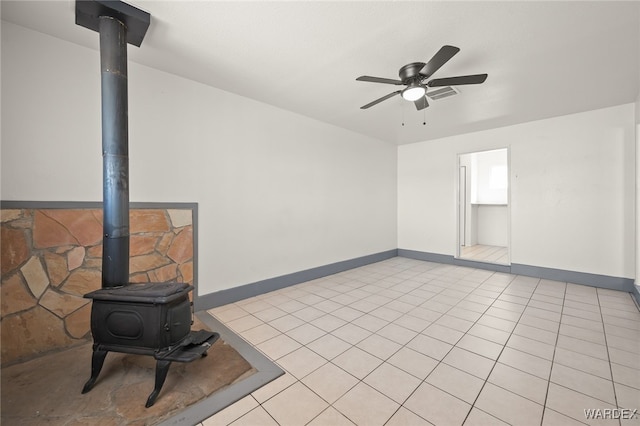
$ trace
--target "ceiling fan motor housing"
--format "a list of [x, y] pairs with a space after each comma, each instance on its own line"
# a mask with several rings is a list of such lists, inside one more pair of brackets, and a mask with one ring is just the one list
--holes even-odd
[[405, 65], [399, 71], [399, 76], [401, 81], [406, 85], [411, 83], [415, 81], [420, 82], [424, 77], [419, 73], [425, 65], [425, 63], [419, 62], [416, 62]]

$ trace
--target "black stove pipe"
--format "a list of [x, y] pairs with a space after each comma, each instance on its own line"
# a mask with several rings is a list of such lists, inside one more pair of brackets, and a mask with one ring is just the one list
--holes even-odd
[[101, 69], [102, 121], [103, 178], [103, 239], [102, 288], [126, 285], [129, 281], [129, 181], [128, 148], [127, 39], [127, 29], [124, 23], [113, 17], [100, 15], [99, 22]]

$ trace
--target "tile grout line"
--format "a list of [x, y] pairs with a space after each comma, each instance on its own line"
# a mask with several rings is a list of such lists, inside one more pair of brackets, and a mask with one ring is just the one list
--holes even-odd
[[[300, 383], [312, 392], [317, 395], [314, 391], [306, 386], [301, 380], [294, 376], [293, 377], [297, 380], [286, 388], [281, 390], [275, 394], [271, 396], [271, 397], [264, 401], [265, 402], [277, 395], [279, 393], [285, 390], [294, 384], [299, 382]], [[372, 283], [368, 283], [360, 280], [357, 278], [354, 279], [364, 285], [357, 286], [359, 287], [352, 288], [348, 291], [341, 293], [343, 294], [348, 293], [354, 290], [367, 286], [373, 285], [375, 286], [373, 282]], [[284, 335], [288, 337], [291, 337], [287, 335], [287, 331], [283, 332], [279, 330], [279, 335]], [[333, 404], [330, 403], [323, 398], [319, 395], [318, 395], [322, 400], [328, 403], [330, 407], [333, 407]], [[359, 311], [363, 313], [357, 318], [359, 318], [365, 315], [370, 314], [370, 312], [367, 312]], [[301, 308], [301, 309], [295, 311], [289, 312], [286, 313], [292, 315], [296, 312], [306, 308]], [[252, 315], [253, 317], [253, 313], [250, 312], [243, 309], [244, 311], [248, 313], [248, 315]], [[384, 290], [380, 290], [380, 291], [372, 293], [369, 295], [373, 295], [378, 293]], [[303, 320], [305, 324], [309, 324], [314, 325], [307, 321]], [[350, 390], [358, 384], [355, 384], [355, 385], [345, 392], [345, 394]], [[354, 320], [347, 322], [343, 326], [347, 324], [351, 324], [353, 321]], [[332, 332], [326, 332], [325, 335], [329, 334], [333, 335]], [[364, 381], [358, 378], [358, 383], [360, 383]], [[324, 312], [323, 310], [324, 315], [330, 314], [330, 312]], [[298, 299], [300, 298], [295, 298], [297, 299], [292, 299], [290, 300], [295, 300], [299, 302], [299, 300]], [[320, 337], [318, 339], [314, 339], [312, 342], [308, 342], [307, 344], [311, 343], [314, 341], [319, 339]], [[358, 347], [355, 345], [351, 345], [352, 349], [354, 347]], [[445, 288], [444, 287], [441, 291], [441, 292], [447, 289]], [[412, 290], [416, 289], [415, 288], [410, 291], [404, 294], [410, 293]], [[303, 345], [301, 344], [301, 347], [306, 347], [306, 345]], [[314, 369], [313, 371], [308, 373], [307, 375], [313, 373]], [[325, 300], [329, 300], [331, 299], [325, 298], [323, 297]], [[350, 373], [343, 370], [345, 373], [350, 374]], [[410, 269], [412, 268], [406, 268], [405, 271]], [[261, 406], [262, 406], [262, 403], [257, 403]], [[383, 305], [381, 305], [374, 309], [376, 309]], [[333, 336], [339, 339], [340, 339], [339, 337], [335, 336]], [[315, 353], [316, 352], [308, 348], [310, 350]], [[306, 305], [306, 303], [302, 302], [299, 303], [302, 303]], [[332, 361], [328, 360], [327, 360], [328, 363]], [[342, 367], [336, 366], [337, 368], [341, 368]], [[265, 410], [268, 414], [268, 410], [265, 409]], [[273, 362], [278, 362], [275, 360], [273, 360]], [[392, 275], [387, 275], [387, 277], [391, 276]], [[312, 305], [307, 305], [307, 307], [311, 306]], [[381, 279], [377, 281], [381, 281], [383, 279]], [[409, 280], [407, 279], [403, 280], [405, 281]], [[351, 343], [347, 342], [345, 343], [349, 344]], [[286, 356], [288, 354], [286, 354], [282, 356]], [[392, 323], [390, 320], [389, 324]], [[314, 294], [312, 293], [308, 292], [310, 294]], [[269, 324], [265, 322], [263, 322], [266, 324]], [[375, 334], [373, 331], [372, 334]], [[298, 343], [300, 343], [300, 342], [295, 341]], [[397, 297], [401, 297], [403, 296], [399, 296]], [[344, 305], [342, 306], [346, 306], [348, 305]], [[294, 327], [294, 329], [296, 328], [298, 327]], [[278, 336], [274, 336], [274, 338], [276, 337]], [[344, 353], [346, 350], [342, 352]], [[322, 412], [319, 414], [318, 414], [319, 416]], [[436, 295], [439, 294], [438, 292]], [[241, 305], [240, 308], [242, 309]], [[322, 365], [326, 365], [326, 362], [325, 364]], [[334, 365], [336, 364], [331, 363]], [[325, 408], [326, 409], [322, 411], [324, 411], [327, 409]], [[384, 359], [383, 362], [385, 362]], [[427, 283], [422, 283], [425, 284]], [[302, 290], [305, 291], [307, 290]], [[300, 296], [303, 297], [305, 296]], [[368, 297], [370, 296], [365, 296]], [[394, 300], [396, 299], [391, 299]], [[268, 303], [270, 302], [265, 302]], [[264, 308], [267, 309], [269, 308]], [[269, 340], [271, 339], [266, 339]], [[296, 349], [297, 350], [300, 348]], [[293, 352], [296, 350], [292, 351]], [[371, 275], [370, 273], [369, 275]], [[323, 296], [319, 296], [321, 297]], [[258, 312], [257, 310], [256, 312]], [[340, 328], [339, 326], [338, 328]], [[289, 329], [288, 331], [290, 331]], [[323, 331], [325, 331], [324, 329]], [[368, 329], [367, 331], [369, 331]], [[337, 356], [339, 356], [338, 354]], [[375, 356], [374, 354], [373, 356]], [[319, 366], [318, 368], [320, 368]], [[291, 374], [290, 372], [289, 374]], [[262, 408], [264, 409], [264, 407]], [[250, 411], [252, 411], [251, 409]], [[377, 389], [376, 390], [377, 392]], [[343, 395], [344, 397], [344, 394]], [[255, 398], [254, 399], [255, 401]], [[270, 413], [269, 414], [270, 416]]]
[[[389, 418], [385, 423], [385, 424], [403, 407], [414, 414], [421, 418], [423, 418], [426, 422], [427, 420], [415, 413], [414, 413], [410, 410], [408, 408], [404, 407], [404, 404], [411, 396], [420, 385], [418, 385], [414, 391], [409, 394], [404, 400], [401, 404], [400, 402], [398, 407]], [[371, 386], [367, 384], [367, 383], [363, 381], [376, 370], [379, 366], [373, 370], [366, 375], [361, 379], [358, 379], [358, 383], [356, 384], [343, 394], [340, 398], [341, 398], [352, 389], [360, 383], [362, 383], [367, 386], [371, 387]], [[450, 310], [458, 304], [451, 306], [452, 307], [448, 310], [439, 314], [441, 315], [435, 320], [425, 327], [420, 332], [416, 332], [416, 336], [414, 336], [414, 338], [423, 333], [421, 332], [427, 329], [427, 328], [441, 318]], [[434, 295], [427, 299], [419, 305], [416, 306], [411, 310], [421, 307], [423, 303], [425, 303], [438, 295], [439, 295], [445, 291], [449, 289], [448, 288], [442, 287], [442, 288], [439, 292], [434, 294]], [[407, 346], [408, 343], [413, 340], [413, 338], [408, 342], [406, 343], [401, 345], [398, 349], [385, 360], [381, 360], [383, 364], [387, 362], [388, 359]], [[432, 278], [427, 281], [423, 283], [421, 283], [419, 287], [416, 287], [405, 293], [403, 296], [405, 295], [410, 293], [418, 288], [420, 288], [424, 285], [428, 284], [431, 281], [435, 280], [437, 278]], [[392, 399], [385, 395], [377, 389], [372, 387], [372, 390], [373, 389], [377, 392], [388, 398], [395, 403], [397, 403], [396, 401]], [[357, 347], [357, 344], [351, 346], [353, 347], [351, 348], [355, 347], [361, 350], [362, 350], [370, 355], [375, 357], [379, 359], [377, 356], [368, 352], [367, 351]], [[337, 410], [339, 412], [344, 416], [348, 418], [344, 413], [342, 413], [338, 410], [331, 404], [330, 406]], [[380, 331], [383, 327], [381, 328], [375, 332], [371, 332], [373, 336], [375, 333], [377, 336], [377, 331]], [[335, 366], [345, 371], [347, 374], [351, 374], [343, 369], [339, 366]], [[411, 279], [405, 279], [405, 280], [397, 284], [400, 284], [405, 281], [409, 281]], [[393, 321], [389, 321], [387, 325], [392, 324], [395, 322]], [[412, 374], [405, 371], [406, 373], [411, 375], [412, 376], [417, 378], [418, 377], [412, 375]], [[477, 288], [483, 283], [477, 283], [479, 284], [475, 287]], [[421, 384], [423, 383], [426, 378], [425, 379], [421, 379]], [[398, 296], [397, 298], [391, 300], [396, 300], [402, 296]], [[372, 311], [366, 313], [362, 316], [369, 314]], [[403, 315], [408, 315], [408, 313], [403, 313]], [[437, 368], [438, 363], [434, 369]], [[349, 322], [350, 325], [353, 322]], [[383, 337], [385, 336], [382, 336], [378, 335], [378, 336]], [[405, 370], [399, 369], [403, 371]], [[378, 318], [380, 317], [375, 317]]]
[[[411, 410], [404, 405], [411, 397], [417, 390], [420, 386], [426, 382], [426, 380], [429, 376], [442, 362], [442, 360], [437, 360], [439, 361], [431, 371], [424, 379], [420, 379], [421, 381], [420, 383], [404, 400], [385, 423], [385, 426], [401, 408], [404, 408], [412, 413], [428, 422], [428, 420], [423, 418], [423, 417], [416, 413]], [[483, 283], [496, 273], [493, 273], [483, 281], [477, 284], [473, 291], [468, 293], [465, 297], [446, 311], [440, 314], [440, 316], [429, 324], [429, 325], [425, 327], [419, 332], [417, 334], [414, 338], [421, 334], [428, 328], [435, 323], [441, 318], [454, 308], [460, 303], [470, 294], [483, 284]], [[401, 348], [397, 350], [394, 354], [407, 346], [407, 344], [413, 340], [413, 337], [410, 341], [401, 346]], [[440, 294], [447, 289], [445, 287], [441, 292], [437, 293], [433, 296], [425, 301], [425, 302]], [[455, 343], [443, 357], [443, 359], [448, 355], [455, 346]], [[426, 336], [434, 339], [442, 341], [442, 340], [430, 336]], [[483, 313], [483, 315], [490, 306], [489, 304]], [[407, 349], [413, 350], [411, 347]], [[446, 391], [440, 389], [441, 391], [446, 392]], [[458, 341], [465, 335], [463, 335]], [[418, 307], [422, 305], [421, 303]], [[448, 342], [443, 342], [448, 344]], [[429, 356], [424, 354], [422, 355]], [[427, 282], [423, 284], [427, 284]]]
[[[280, 393], [292, 386], [296, 383], [300, 383], [303, 387], [304, 386], [317, 396], [328, 404], [328, 406], [312, 419], [311, 418], [310, 423], [314, 419], [320, 415], [330, 407], [334, 409], [342, 415], [348, 418], [344, 413], [342, 413], [334, 407], [333, 408], [333, 403], [330, 403], [323, 398], [319, 395], [312, 389], [307, 386], [303, 381], [302, 383], [302, 379], [298, 379], [297, 377], [292, 375], [296, 380], [295, 382], [271, 396], [266, 400], [263, 402], [266, 402]], [[367, 286], [367, 287], [372, 285], [375, 286], [375, 284], [373, 283], [368, 283], [355, 279], [358, 281], [364, 284], [356, 288], [352, 288], [351, 290], [341, 293], [343, 294], [347, 293], [353, 290]], [[357, 381], [359, 382], [355, 384], [341, 395], [340, 398], [343, 396], [355, 387], [359, 383], [363, 383], [368, 386], [370, 386], [363, 382], [363, 379], [358, 379], [357, 377], [355, 378], [359, 380]], [[333, 335], [332, 332], [327, 332], [322, 336], [317, 338], [312, 341], [307, 343], [307, 344], [301, 344], [301, 347], [307, 347], [308, 344], [311, 343], [317, 340], [326, 335]], [[339, 368], [347, 374], [351, 375], [352, 374], [347, 371], [346, 371], [339, 366], [335, 365], [331, 360], [326, 360], [328, 361], [322, 365], [326, 365], [328, 363], [330, 363], [338, 368]], [[354, 320], [368, 314], [370, 314], [370, 312], [365, 312], [361, 311], [359, 312], [363, 312], [363, 314], [356, 318]], [[339, 328], [347, 324], [352, 324], [353, 320], [348, 322], [337, 328]], [[323, 358], [325, 358], [318, 354], [310, 348], [306, 348], [308, 349], [314, 353], [315, 353]], [[314, 370], [308, 373], [305, 377], [306, 377], [318, 369], [315, 369]], [[312, 322], [302, 320], [306, 323], [304, 324], [309, 324], [314, 325], [310, 323]], [[280, 332], [280, 334], [285, 334], [288, 338], [287, 332]], [[396, 285], [408, 280], [409, 279], [406, 279], [396, 284]], [[382, 394], [379, 390], [373, 388], [375, 391]], [[264, 410], [272, 417], [270, 413], [263, 407]], [[330, 314], [330, 312], [325, 312], [323, 311], [325, 315]], [[371, 295], [376, 294], [383, 290], [379, 291], [371, 294]], [[351, 345], [352, 348], [358, 346], [354, 345]], [[263, 403], [259, 403], [259, 404], [262, 408]], [[333, 336], [341, 340], [338, 336]], [[442, 291], [447, 290], [444, 287]], [[404, 270], [408, 270], [412, 268], [408, 268]], [[326, 299], [324, 300], [332, 300], [330, 299], [324, 298]], [[389, 324], [393, 323], [389, 320]], [[375, 334], [375, 332], [371, 332], [371, 334]], [[297, 311], [304, 309], [305, 308], [302, 308]], [[371, 355], [375, 357], [375, 355], [371, 354], [369, 355]], [[391, 276], [392, 275], [387, 275], [387, 277]], [[345, 343], [350, 344], [349, 342], [345, 342]], [[377, 281], [381, 281], [383, 279], [381, 279]], [[410, 291], [406, 293], [404, 294], [410, 293]], [[383, 305], [381, 305], [377, 307], [381, 307]], [[346, 350], [342, 352], [342, 353], [346, 352]], [[385, 362], [387, 361], [383, 360], [381, 361]], [[323, 366], [321, 366], [317, 368], [321, 368]], [[291, 299], [294, 300], [299, 300], [297, 299]], [[300, 342], [295, 341], [299, 344]], [[415, 288], [411, 290], [412, 292]], [[395, 299], [390, 299], [393, 300], [397, 300]], [[312, 294], [314, 293], [310, 293], [308, 294]], [[397, 297], [401, 297], [403, 296], [399, 296]], [[346, 306], [348, 305], [344, 305], [342, 306]], [[340, 355], [336, 355], [336, 357], [338, 356]], [[278, 362], [276, 361], [274, 360], [274, 362]], [[385, 397], [387, 396], [383, 394]], [[291, 352], [295, 352], [295, 349], [294, 351]], [[286, 353], [285, 355], [282, 356], [286, 356]], [[427, 283], [422, 283], [425, 284]], [[305, 302], [300, 302], [303, 303]], [[307, 305], [310, 306], [312, 305]], [[296, 328], [295, 326], [294, 329]], [[287, 330], [290, 331], [292, 330]], [[296, 349], [297, 350], [300, 348]], [[287, 373], [290, 374], [292, 373]]]
[[[602, 311], [602, 307], [600, 303], [600, 297], [599, 293], [596, 288], [596, 297], [598, 301], [598, 305], [599, 311], [603, 326], [603, 334], [605, 342], [605, 346], [607, 353], [609, 368], [611, 375], [611, 383], [613, 390], [615, 405], [616, 408], [619, 408], [615, 383], [612, 366], [612, 362], [609, 351], [609, 347], [607, 337], [604, 317]], [[617, 418], [619, 426], [621, 424], [621, 420]]]
[[564, 309], [567, 291], [568, 284], [564, 283], [563, 301], [561, 309], [560, 316], [558, 324], [558, 329], [551, 359], [551, 366], [547, 380], [546, 387], [545, 397], [543, 407], [543, 411], [541, 419], [540, 424], [542, 426], [544, 422], [544, 417], [547, 410], [547, 403], [550, 385], [551, 385], [551, 377], [553, 370], [555, 362], [555, 355], [560, 334], [560, 328], [562, 324], [562, 320]]
[[[352, 389], [360, 383], [362, 383], [367, 386], [371, 387], [370, 385], [369, 385], [365, 382], [364, 381], [370, 374], [378, 368], [377, 366], [376, 369], [375, 369], [370, 372], [364, 377], [362, 379], [358, 379], [358, 383], [357, 383], [344, 393], [340, 398], [341, 398]], [[411, 396], [415, 391], [415, 389], [411, 394], [404, 399], [403, 403], [400, 403], [398, 407], [387, 421], [396, 414], [398, 410], [402, 407], [408, 410], [406, 407], [404, 407], [404, 402], [406, 402]], [[440, 315], [436, 320], [432, 321], [430, 325], [425, 327], [422, 331], [423, 331], [427, 328], [432, 324], [442, 317], [449, 311], [456, 306], [458, 305], [456, 304], [457, 305], [452, 305], [447, 311], [440, 313]], [[450, 288], [443, 287], [442, 288], [440, 291], [441, 292], [436, 293], [428, 299], [427, 299], [422, 303], [424, 303], [430, 300], [440, 294], [449, 289]], [[405, 293], [405, 295], [410, 293], [417, 288], [419, 288], [423, 285], [425, 285], [429, 283], [429, 282], [437, 278], [431, 278], [431, 279], [423, 283], [418, 287], [416, 287]], [[405, 348], [408, 342], [402, 345], [391, 355], [386, 359], [388, 359], [403, 348]], [[356, 346], [358, 345], [356, 344], [351, 346], [353, 347], [351, 348], [355, 347], [361, 350], [362, 350], [368, 354], [375, 357], [379, 359], [376, 355], [370, 353]], [[372, 387], [373, 391], [374, 390], [384, 396], [388, 398], [395, 403], [397, 403], [396, 401], [391, 399], [387, 396], [385, 395], [377, 389]], [[352, 374], [343, 369], [342, 368], [342, 367], [336, 365], [336, 367], [342, 369], [346, 373], [351, 375]], [[342, 413], [334, 407], [333, 407], [333, 403], [329, 405], [334, 408], [335, 409], [343, 415], [348, 418], [344, 413]], [[481, 286], [483, 282], [480, 282], [475, 286], [474, 291], [477, 287]], [[410, 279], [406, 279], [403, 281], [400, 282], [395, 285], [400, 284], [405, 281], [407, 281]], [[395, 322], [393, 321], [388, 321], [388, 324], [386, 325], [392, 324]], [[382, 363], [386, 363], [388, 361], [386, 360], [382, 360], [381, 359]], [[485, 281], [490, 278], [493, 274], [492, 274], [483, 281]], [[400, 297], [402, 297], [403, 296], [399, 296], [391, 301], [396, 300]], [[377, 330], [376, 332], [371, 332], [372, 336], [374, 334], [377, 334]], [[423, 304], [416, 306], [415, 305], [414, 309], [419, 307]], [[373, 283], [368, 283], [368, 285], [376, 285]], [[371, 311], [364, 314], [365, 315], [370, 314]], [[421, 334], [421, 332], [417, 332], [416, 335]], [[439, 361], [435, 368], [433, 369], [437, 368], [437, 365], [439, 365], [440, 361]], [[424, 383], [425, 378], [424, 380], [423, 378], [421, 383]], [[416, 413], [413, 414], [418, 415], [418, 417], [423, 418], [420, 416]], [[327, 361], [334, 365], [333, 362], [329, 361]], [[352, 321], [348, 323], [348, 324], [352, 323]], [[378, 335], [378, 336], [383, 337], [385, 336], [382, 336]], [[471, 293], [470, 291], [467, 295]], [[459, 304], [462, 300], [458, 302]], [[310, 389], [312, 392], [314, 391]], [[384, 328], [383, 326], [381, 329]], [[412, 338], [410, 341], [413, 340]], [[374, 317], [376, 316], [374, 315], [373, 315]], [[379, 328], [378, 332], [380, 330]], [[407, 313], [402, 313], [405, 314]], [[371, 330], [366, 330], [369, 331]], [[431, 336], [426, 336], [429, 337]]]
[[[421, 380], [420, 384], [404, 399], [402, 403], [400, 403], [398, 407], [385, 423], [388, 423], [399, 410], [404, 407], [407, 410], [411, 412], [415, 415], [428, 422], [428, 421], [418, 414], [412, 411], [403, 405], [411, 398], [411, 397], [422, 384], [425, 383], [426, 378], [428, 377], [430, 373], [423, 379], [421, 379], [407, 372], [409, 374]], [[444, 312], [440, 313], [436, 320], [430, 322], [430, 324], [425, 327], [419, 332], [408, 342], [404, 344], [389, 357], [390, 358], [402, 349], [406, 347], [408, 343], [412, 341], [425, 330], [441, 318], [463, 300], [460, 300], [456, 305], [452, 305], [449, 309]], [[414, 309], [422, 306], [422, 304], [430, 300], [439, 295], [449, 288], [442, 288], [441, 292], [436, 293], [428, 299], [427, 299], [422, 303], [414, 308]], [[433, 278], [428, 281], [424, 283], [422, 283], [420, 287], [428, 283], [437, 278]], [[441, 361], [439, 359], [438, 362], [434, 368], [431, 371], [435, 370]], [[474, 289], [474, 290], [482, 284], [481, 281]], [[454, 346], [453, 344], [452, 347], [447, 353], [448, 354]], [[370, 372], [365, 378], [369, 376], [372, 373]], [[493, 275], [492, 273], [487, 279]], [[426, 337], [434, 338], [430, 336], [426, 336]], [[411, 347], [407, 349], [413, 350]], [[421, 354], [427, 356], [429, 355], [423, 354]], [[383, 360], [383, 363], [387, 361]], [[448, 344], [448, 342], [443, 342]], [[400, 369], [403, 371], [405, 370]], [[468, 292], [467, 297], [469, 293]], [[439, 339], [433, 338], [439, 340]]]
[[[519, 322], [526, 309], [527, 304], [520, 315], [516, 324], [513, 329], [510, 333], [509, 336], [503, 345], [493, 364], [476, 397], [471, 405], [471, 408], [465, 417], [463, 424], [467, 420], [469, 415], [474, 407], [481, 411], [486, 412], [475, 405], [486, 384], [489, 380], [489, 378], [495, 368], [502, 353], [507, 346], [507, 344]], [[504, 292], [515, 280], [519, 275], [515, 275], [514, 277], [504, 289], [496, 299], [497, 300]], [[540, 282], [538, 278], [538, 282], [535, 287], [531, 294], [532, 296]], [[505, 421], [489, 413], [486, 413], [499, 420], [504, 422]], [[504, 389], [507, 391], [516, 394], [507, 389]], [[531, 297], [530, 295], [529, 300], [530, 302]], [[490, 307], [494, 304], [492, 303]], [[501, 388], [503, 387], [497, 386]]]
[[[438, 362], [434, 368], [431, 371], [425, 378], [421, 380], [421, 382], [412, 393], [408, 396], [396, 411], [397, 412], [400, 408], [401, 407], [403, 407], [419, 417], [424, 419], [425, 420], [423, 417], [404, 406], [404, 404], [415, 392], [418, 388], [421, 385], [425, 383], [427, 384], [435, 387], [441, 391], [447, 393], [447, 394], [468, 404], [467, 402], [462, 400], [458, 397], [436, 386], [432, 385], [426, 381], [429, 376], [439, 365], [443, 363], [443, 359], [452, 351], [454, 347], [458, 347], [455, 345], [466, 335], [468, 331], [468, 329], [466, 333], [465, 331], [462, 336], [457, 340], [455, 344], [451, 345], [449, 342], [445, 342], [441, 340], [434, 337], [428, 336], [426, 336], [443, 342], [452, 346], [442, 358], [441, 360], [437, 360]], [[460, 303], [465, 300], [467, 296], [471, 294], [480, 287], [488, 280], [493, 276], [496, 274], [494, 273], [493, 273], [483, 281], [479, 283], [478, 284], [477, 286], [462, 299], [461, 300], [446, 311], [442, 313], [441, 314], [436, 320], [432, 321], [432, 322], [431, 326], [433, 324], [445, 315], [454, 308]], [[508, 287], [509, 285], [517, 276], [514, 275], [512, 279], [502, 290], [499, 294], [499, 295], [494, 298], [494, 302], [487, 306], [485, 310], [481, 314], [480, 319], [486, 312], [504, 292]], [[475, 354], [479, 356], [484, 356], [479, 354], [474, 353], [476, 352], [468, 351]], [[466, 416], [465, 417], [465, 422], [467, 417], [471, 410], [471, 409], [470, 409]], [[474, 326], [476, 324], [478, 320], [477, 320], [473, 322]], [[430, 326], [427, 326], [423, 331], [427, 329]], [[475, 405], [471, 404], [471, 408], [473, 408], [474, 406]], [[437, 293], [437, 294], [432, 297], [434, 297], [441, 293]], [[421, 332], [417, 334], [422, 334], [422, 332]], [[444, 364], [448, 366], [448, 364], [444, 363]], [[442, 291], [447, 290], [446, 288]], [[444, 326], [444, 327], [449, 328], [451, 327], [448, 327]], [[473, 327], [473, 325], [469, 328]], [[453, 367], [451, 368], [455, 368], [457, 367]], [[457, 280], [460, 281], [461, 279]], [[454, 284], [456, 283], [451, 283]], [[456, 329], [451, 329], [454, 330]], [[476, 337], [478, 336], [473, 336]], [[422, 354], [425, 355], [427, 354]], [[486, 383], [486, 378], [485, 381]]]
[[[351, 376], [356, 378], [358, 381], [341, 395], [336, 401], [343, 397], [349, 392], [353, 389], [360, 384], [363, 384], [370, 387], [376, 392], [391, 400], [392, 402], [396, 403], [398, 402], [390, 398], [379, 390], [371, 386], [363, 381], [372, 373], [376, 370], [379, 366], [375, 368], [361, 379], [352, 375], [351, 373], [345, 370], [340, 366], [333, 363], [332, 360], [327, 360], [327, 363], [330, 363]], [[404, 296], [410, 293], [416, 289], [436, 278], [432, 278], [425, 282], [420, 284], [420, 286], [412, 288], [412, 289], [393, 299], [390, 298], [390, 302], [387, 302], [383, 305], [381, 305], [370, 311], [366, 312], [343, 325], [344, 326], [348, 324], [352, 324], [357, 327], [362, 328], [352, 323], [353, 321], [366, 315], [371, 315], [379, 319], [386, 321], [384, 318], [377, 317], [371, 314], [371, 312], [378, 308], [383, 306]], [[323, 398], [319, 394], [318, 396], [330, 405], [307, 423], [307, 424], [311, 422], [325, 411], [330, 407], [337, 411], [339, 413], [346, 418], [351, 421], [351, 419], [344, 413], [343, 413], [335, 407], [334, 408], [334, 403], [330, 403]], [[363, 349], [358, 347], [357, 344], [365, 340], [366, 338], [355, 344], [351, 344], [351, 348], [347, 349], [340, 353], [342, 354], [352, 348], [356, 348], [361, 350], [366, 353], [382, 361], [381, 365], [387, 362], [387, 360], [381, 359], [377, 356]], [[377, 334], [377, 331], [379, 331], [388, 325], [393, 324], [395, 320], [393, 321], [388, 321], [388, 324], [374, 332], [367, 329], [366, 330], [372, 334], [370, 335], [377, 335], [383, 338], [386, 338]], [[400, 346], [394, 353], [390, 355], [387, 359], [391, 358], [391, 357], [403, 348], [406, 347], [406, 343]], [[387, 422], [397, 413], [399, 409], [403, 407], [403, 403], [400, 403], [398, 407], [390, 417]], [[436, 293], [430, 298], [425, 300], [423, 303], [427, 301], [448, 289], [444, 288], [438, 293]], [[393, 285], [389, 290], [398, 285], [411, 279], [408, 278]], [[365, 283], [367, 286], [371, 285], [379, 287], [373, 283]], [[422, 305], [413, 306], [412, 310], [417, 308]], [[383, 289], [371, 295], [377, 294], [386, 289]], [[340, 354], [337, 354], [333, 359], [337, 358]], [[395, 311], [404, 314], [402, 315], [408, 314], [403, 312]], [[332, 332], [328, 332], [327, 334], [333, 335]], [[335, 337], [341, 340], [339, 336], [333, 336]], [[408, 268], [404, 271], [410, 270], [412, 268]], [[310, 387], [309, 390], [315, 393]], [[377, 282], [384, 280], [382, 279], [376, 281]], [[445, 313], [440, 315], [439, 319]], [[417, 332], [418, 335], [422, 332]], [[350, 344], [350, 341], [345, 343]], [[359, 310], [355, 308], [351, 309]], [[428, 327], [428, 326], [424, 328], [426, 329]], [[313, 372], [308, 373], [312, 374]], [[416, 276], [418, 275], [420, 274], [416, 274]], [[314, 340], [318, 340], [319, 338]], [[404, 400], [408, 399], [408, 397]], [[388, 308], [393, 309], [394, 308]], [[346, 306], [348, 305], [343, 305]], [[362, 312], [364, 311], [359, 311]], [[313, 342], [308, 342], [311, 343]], [[314, 370], [315, 371], [318, 369]]]
[[[612, 362], [609, 356], [609, 348], [606, 339], [606, 332], [604, 326], [604, 319], [602, 323], [603, 327], [603, 336], [605, 340], [605, 344], [604, 345], [584, 339], [578, 338], [574, 339], [597, 345], [602, 346], [606, 349], [607, 353], [607, 361], [600, 358], [593, 357], [589, 355], [574, 351], [571, 349], [566, 348], [562, 348], [562, 349], [585, 356], [589, 356], [598, 360], [605, 361], [608, 363], [611, 376], [611, 380], [586, 371], [571, 366], [558, 363], [558, 364], [568, 368], [606, 380], [610, 381], [614, 383], [613, 377], [613, 373], [611, 367]], [[609, 403], [597, 397], [568, 387], [560, 384], [555, 384], [557, 385], [586, 396], [591, 398], [596, 399], [604, 403]], [[616, 407], [617, 405], [617, 399], [616, 401]]]

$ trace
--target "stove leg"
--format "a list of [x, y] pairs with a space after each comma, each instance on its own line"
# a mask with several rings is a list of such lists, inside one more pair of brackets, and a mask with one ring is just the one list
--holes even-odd
[[106, 356], [108, 351], [98, 348], [94, 348], [92, 356], [92, 363], [91, 376], [89, 380], [85, 384], [81, 393], [84, 394], [91, 390], [96, 381], [99, 374], [101, 370]]
[[155, 386], [153, 391], [149, 396], [145, 406], [147, 408], [151, 407], [154, 403], [165, 381], [170, 366], [172, 361], [161, 360], [157, 360], [156, 367], [156, 371]]

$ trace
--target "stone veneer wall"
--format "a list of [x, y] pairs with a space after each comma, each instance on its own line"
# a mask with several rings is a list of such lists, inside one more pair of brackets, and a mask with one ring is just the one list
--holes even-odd
[[[1, 211], [1, 318], [1, 364], [5, 365], [32, 358], [44, 353], [90, 341], [90, 301], [82, 296], [101, 287], [102, 241], [102, 209], [41, 209], [37, 208], [3, 209]], [[130, 279], [132, 283], [178, 281], [193, 284], [194, 256], [193, 209], [131, 209], [130, 211]]]

